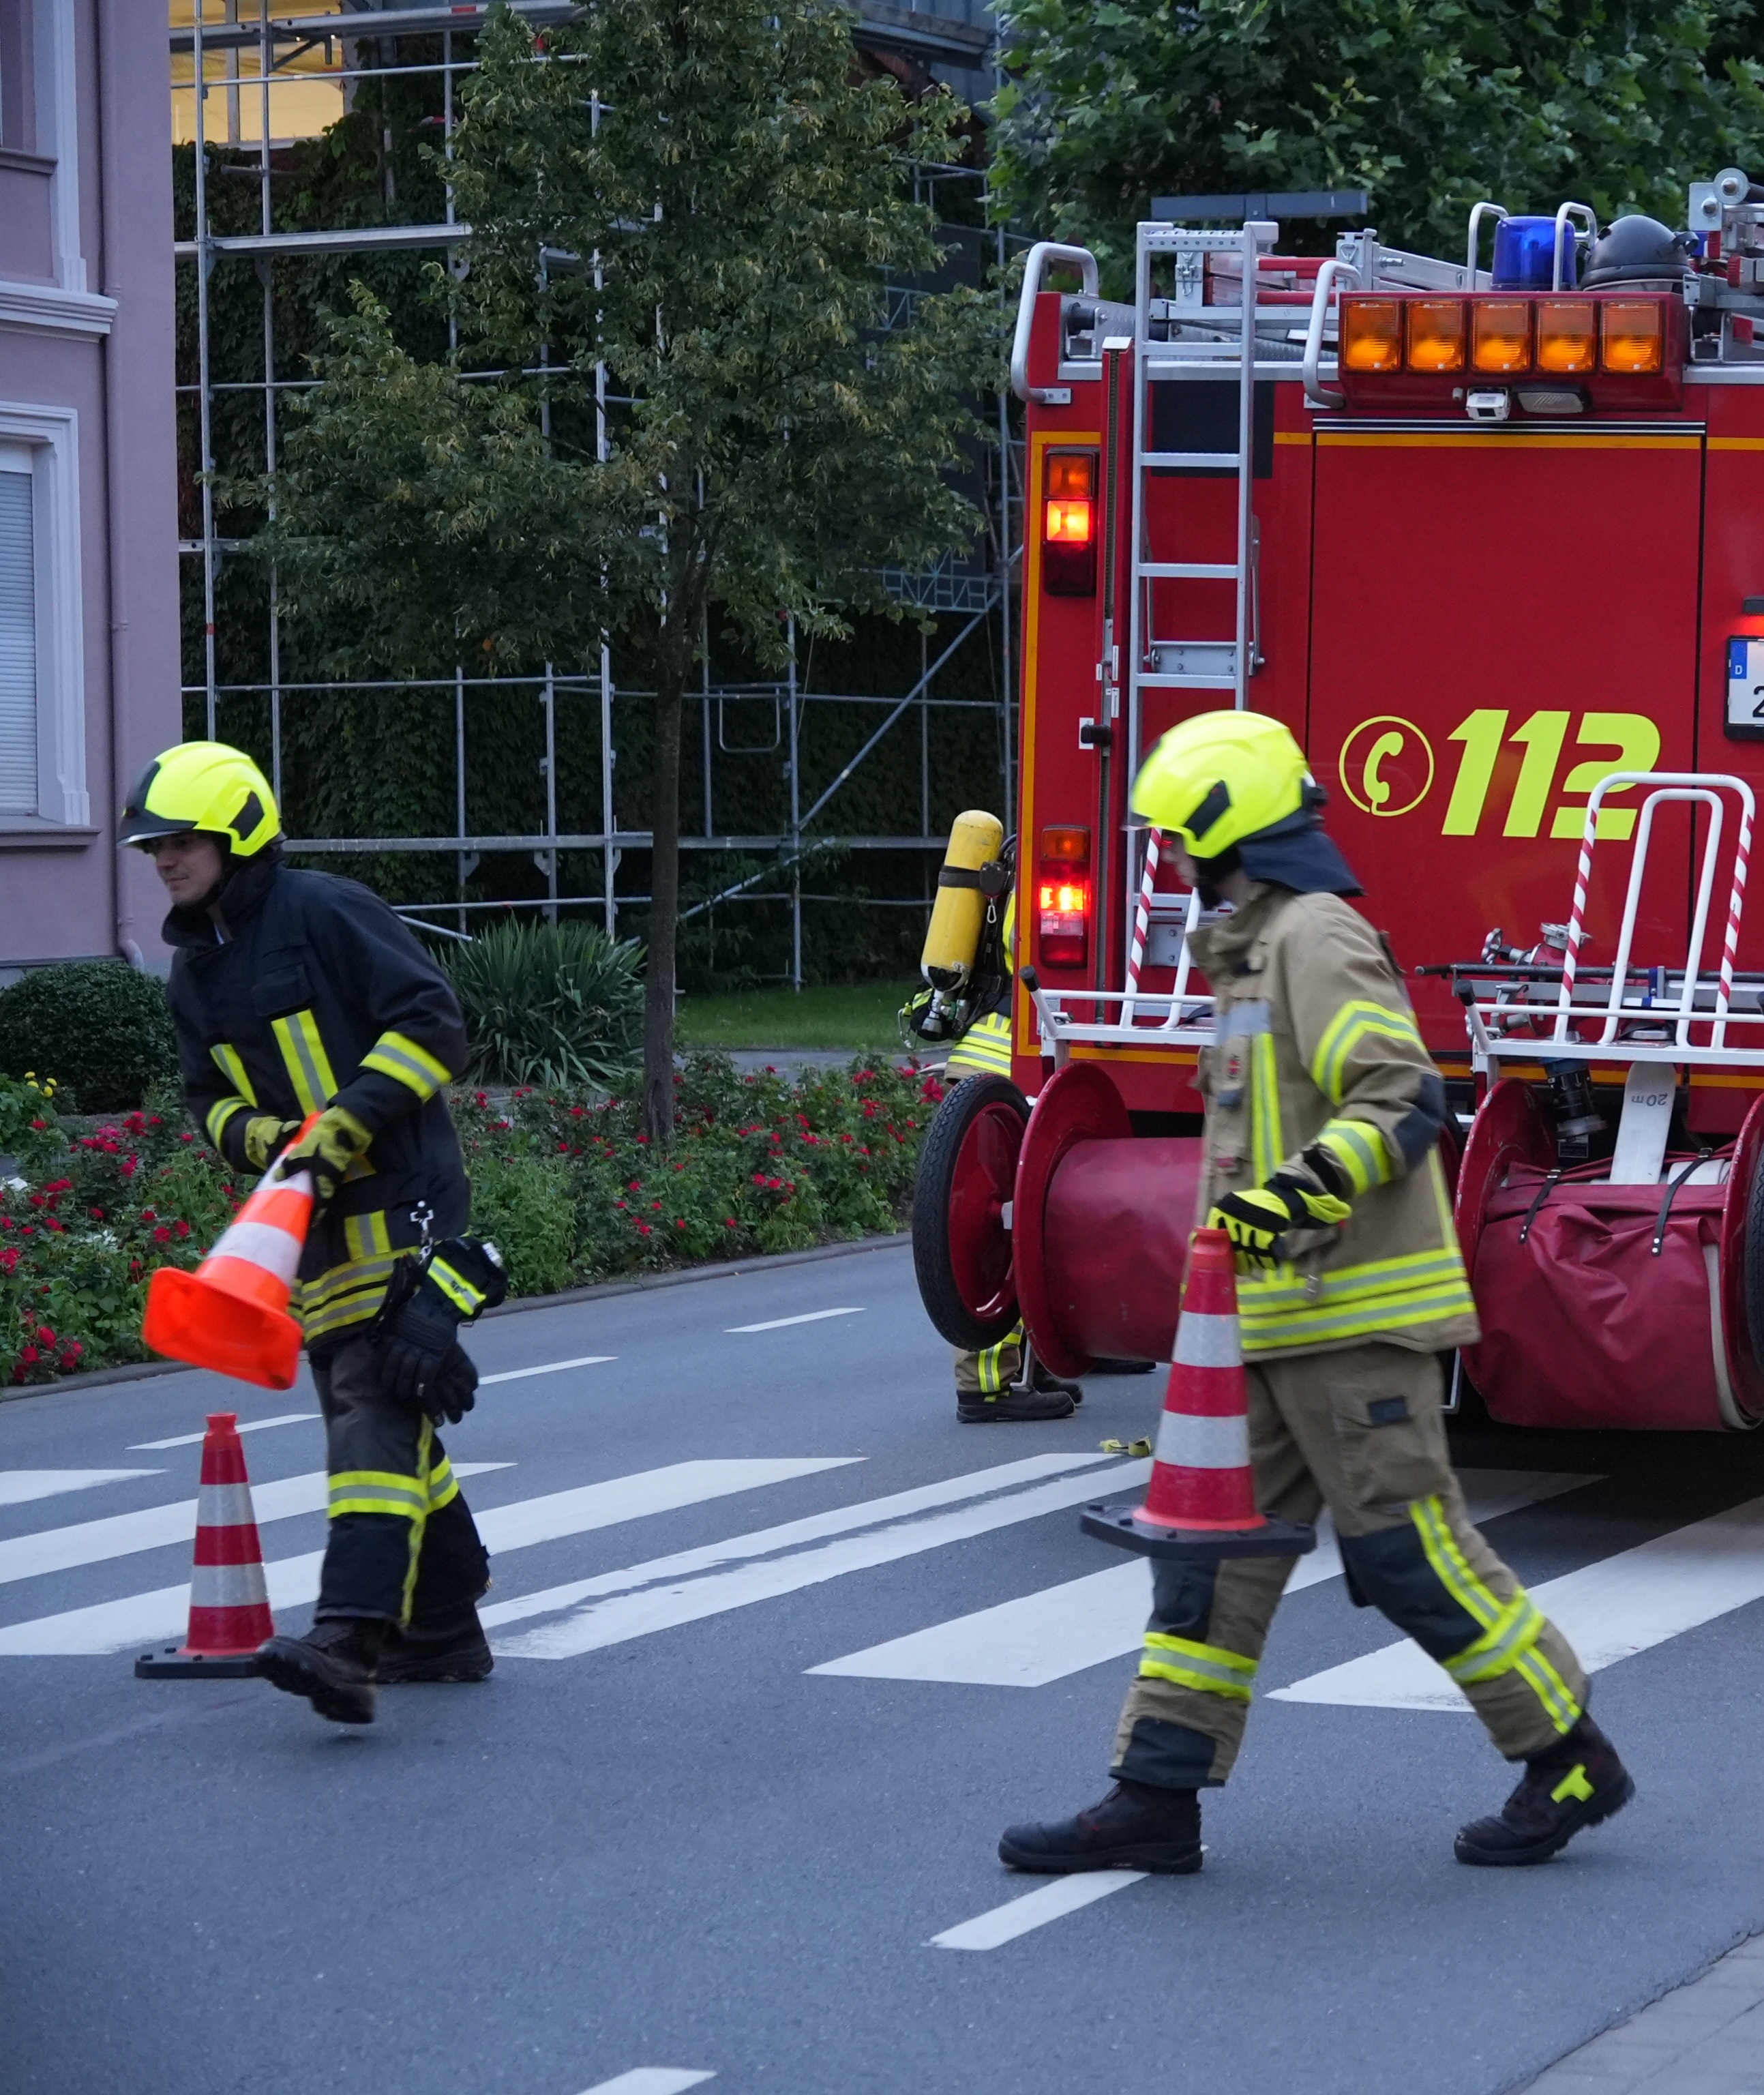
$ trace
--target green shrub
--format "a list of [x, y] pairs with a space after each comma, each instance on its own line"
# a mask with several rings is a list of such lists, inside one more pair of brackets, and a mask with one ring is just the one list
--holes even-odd
[[[473, 1187], [473, 1226], [502, 1248], [515, 1295], [547, 1293], [630, 1272], [791, 1248], [899, 1227], [906, 1213], [920, 1141], [940, 1091], [935, 1082], [879, 1056], [791, 1084], [769, 1072], [742, 1074], [724, 1056], [696, 1056], [677, 1078], [677, 1135], [660, 1152], [642, 1135], [638, 1078], [623, 1074], [612, 1090], [520, 1088], [500, 1106], [483, 1090], [451, 1097]], [[0, 1384], [42, 1383], [72, 1371], [145, 1358], [138, 1335], [146, 1279], [158, 1265], [195, 1265], [248, 1192], [166, 1097], [72, 1138], [36, 1087], [0, 1082], [0, 1126], [13, 1126], [19, 1179], [0, 1179]]]
[[607, 1086], [640, 1058], [642, 1026], [642, 948], [634, 942], [613, 942], [599, 929], [577, 920], [554, 925], [510, 921], [497, 925], [445, 955], [445, 962], [464, 1010], [471, 1055], [470, 1074], [479, 1082], [520, 1086]]
[[57, 1102], [62, 1109], [98, 1113], [124, 1112], [139, 1105], [150, 1087], [178, 1074], [176, 1040], [163, 982], [118, 960], [61, 963], [30, 970], [0, 993], [0, 1072], [21, 1078], [28, 1072], [53, 1078], [59, 1087]]

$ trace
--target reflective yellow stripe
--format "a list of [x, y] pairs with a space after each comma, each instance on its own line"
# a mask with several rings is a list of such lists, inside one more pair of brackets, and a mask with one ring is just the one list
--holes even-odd
[[1483, 1627], [1483, 1635], [1444, 1664], [1446, 1670], [1461, 1684], [1490, 1680], [1514, 1671], [1532, 1689], [1558, 1733], [1566, 1734], [1579, 1719], [1582, 1710], [1553, 1665], [1535, 1646], [1545, 1620], [1522, 1588], [1511, 1603], [1502, 1604], [1470, 1566], [1446, 1517], [1442, 1500], [1436, 1496], [1411, 1502], [1409, 1511], [1430, 1565], [1454, 1601]]
[[1240, 1326], [1242, 1348], [1245, 1354], [1300, 1345], [1314, 1346], [1427, 1325], [1474, 1313], [1474, 1303], [1466, 1283], [1461, 1283], [1431, 1291], [1396, 1293], [1354, 1310], [1288, 1311]]
[[308, 1009], [272, 1021], [272, 1030], [303, 1114], [323, 1110], [338, 1090], [312, 1011]]
[[1276, 1050], [1272, 1033], [1257, 1034], [1251, 1042], [1251, 1074], [1252, 1097], [1251, 1122], [1252, 1167], [1257, 1184], [1265, 1184], [1284, 1161]]
[[442, 1260], [437, 1258], [432, 1261], [428, 1269], [428, 1276], [465, 1318], [474, 1318], [486, 1300], [484, 1294]]
[[412, 1522], [409, 1538], [409, 1553], [401, 1609], [401, 1624], [410, 1621], [429, 1501], [430, 1466], [433, 1433], [432, 1422], [425, 1417], [422, 1421], [418, 1453], [418, 1463], [422, 1479], [425, 1506]]
[[[409, 1255], [408, 1250], [359, 1260], [333, 1267], [316, 1278], [298, 1284], [294, 1307], [308, 1343], [372, 1316], [383, 1300], [398, 1259]], [[384, 1216], [346, 1219], [346, 1242], [350, 1219], [380, 1223], [384, 1234]]]
[[331, 1518], [349, 1512], [384, 1514], [419, 1520], [428, 1505], [427, 1489], [423, 1477], [369, 1470], [333, 1473], [329, 1483], [329, 1510]]
[[[1139, 1669], [1140, 1677], [1161, 1679], [1200, 1692], [1247, 1702], [1252, 1699], [1251, 1683], [1258, 1669], [1257, 1662], [1222, 1648], [1210, 1646], [1158, 1631], [1146, 1632], [1145, 1651]], [[1167, 1659], [1158, 1655], [1165, 1652], [1173, 1655]]]
[[429, 1511], [433, 1512], [438, 1509], [459, 1495], [460, 1487], [458, 1481], [452, 1472], [449, 1458], [443, 1454], [439, 1462], [429, 1471], [427, 1480], [427, 1499]]
[[1379, 1036], [1425, 1052], [1411, 1015], [1359, 999], [1344, 1004], [1326, 1027], [1310, 1065], [1310, 1073], [1316, 1085], [1333, 1104], [1339, 1104], [1344, 1093], [1346, 1062], [1361, 1041], [1370, 1036]]
[[1396, 1288], [1437, 1284], [1462, 1278], [1464, 1270], [1458, 1248], [1453, 1241], [1444, 1248], [1333, 1268], [1315, 1276], [1316, 1289], [1287, 1265], [1270, 1275], [1255, 1274], [1239, 1276], [1237, 1288], [1240, 1317], [1265, 1317], [1313, 1304], [1336, 1306], [1366, 1300]]
[[993, 1346], [981, 1352], [976, 1357], [976, 1373], [981, 1392], [989, 1396], [998, 1394], [1005, 1385], [1001, 1361], [1006, 1352], [1019, 1346], [1023, 1336], [1023, 1326], [1019, 1322], [1004, 1338]]
[[[345, 1247], [352, 1265], [388, 1259], [392, 1251], [385, 1210], [345, 1217], [343, 1222]], [[348, 1272], [349, 1267], [332, 1270], [339, 1274]]]
[[1011, 1021], [1004, 1013], [993, 1013], [976, 1021], [951, 1052], [946, 1066], [952, 1069], [970, 1068], [1008, 1076], [1011, 1072], [1013, 1041]]
[[1370, 1124], [1339, 1118], [1327, 1123], [1316, 1140], [1337, 1161], [1353, 1193], [1358, 1196], [1388, 1181], [1395, 1175], [1382, 1134]]
[[249, 1104], [255, 1106], [259, 1102], [238, 1050], [229, 1043], [220, 1043], [211, 1046], [210, 1052], [212, 1058], [228, 1080]]
[[362, 1061], [362, 1067], [394, 1078], [415, 1092], [419, 1100], [425, 1101], [451, 1078], [451, 1072], [427, 1050], [403, 1034], [390, 1030], [381, 1035]]
[[220, 1148], [223, 1133], [226, 1124], [234, 1114], [242, 1110], [249, 1110], [253, 1102], [236, 1095], [223, 1098], [212, 1105], [205, 1117], [205, 1125], [211, 1143], [217, 1150]]

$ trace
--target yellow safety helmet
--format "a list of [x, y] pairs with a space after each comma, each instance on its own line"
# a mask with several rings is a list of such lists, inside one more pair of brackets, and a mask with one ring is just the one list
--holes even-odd
[[281, 836], [281, 817], [272, 789], [256, 764], [244, 752], [216, 742], [187, 742], [160, 753], [145, 769], [121, 815], [118, 828], [118, 843], [141, 846], [168, 836], [196, 831], [224, 838], [232, 858], [249, 859]]
[[1272, 718], [1245, 710], [1205, 712], [1181, 722], [1164, 735], [1144, 763], [1132, 788], [1131, 807], [1155, 826], [1178, 838], [1190, 856], [1199, 860], [1215, 860], [1237, 843], [1299, 813], [1319, 797], [1302, 751], [1286, 725]]

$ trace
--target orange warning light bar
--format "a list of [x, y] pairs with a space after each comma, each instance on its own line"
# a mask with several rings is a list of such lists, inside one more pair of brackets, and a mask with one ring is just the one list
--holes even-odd
[[1344, 368], [1363, 373], [1387, 373], [1400, 370], [1402, 360], [1400, 307], [1396, 300], [1348, 298], [1342, 300], [1340, 360]]
[[1635, 374], [1657, 373], [1662, 368], [1664, 342], [1664, 311], [1662, 301], [1622, 299], [1602, 302], [1601, 307], [1601, 367], [1607, 372]]
[[1464, 369], [1466, 357], [1465, 305], [1457, 300], [1412, 299], [1406, 303], [1407, 368], [1418, 372], [1450, 372]]
[[1527, 370], [1531, 364], [1531, 305], [1527, 300], [1480, 300], [1472, 303], [1472, 367], [1479, 372], [1507, 374]]
[[1540, 370], [1558, 375], [1579, 375], [1591, 372], [1595, 367], [1596, 321], [1594, 301], [1586, 298], [1550, 298], [1538, 302], [1536, 364]]

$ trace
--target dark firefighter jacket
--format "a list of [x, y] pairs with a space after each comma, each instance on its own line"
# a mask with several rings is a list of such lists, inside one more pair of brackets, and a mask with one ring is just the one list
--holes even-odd
[[375, 1313], [398, 1257], [422, 1240], [416, 1211], [427, 1205], [437, 1238], [459, 1232], [468, 1222], [469, 1188], [456, 1135], [441, 1090], [466, 1059], [463, 1020], [451, 985], [403, 922], [372, 891], [346, 878], [255, 861], [237, 872], [222, 893], [226, 939], [204, 911], [173, 910], [163, 933], [175, 949], [168, 988], [188, 1106], [229, 1165], [246, 1173], [245, 1131], [250, 1117], [268, 1113], [295, 1122], [334, 1101], [368, 1127], [373, 1139], [308, 1235], [294, 1304], [310, 1345], [320, 1345]]

